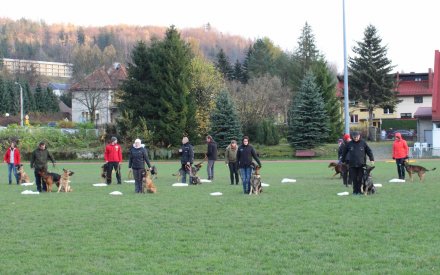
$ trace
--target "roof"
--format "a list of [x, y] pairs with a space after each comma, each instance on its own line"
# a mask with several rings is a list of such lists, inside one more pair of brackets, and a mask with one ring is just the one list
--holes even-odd
[[71, 113], [71, 108], [68, 107], [63, 101], [59, 100], [58, 101], [60, 112], [65, 113]]
[[60, 83], [49, 83], [48, 86], [50, 88], [53, 90], [62, 90], [64, 91], [69, 90], [70, 86], [70, 84]]
[[402, 80], [398, 83], [397, 88], [398, 96], [403, 96], [432, 95], [432, 89], [429, 88], [429, 80], [413, 81], [409, 80]]
[[101, 67], [85, 77], [85, 78], [73, 84], [70, 89], [72, 91], [91, 91], [112, 90], [116, 90], [119, 86], [123, 80], [127, 79], [127, 71], [124, 66], [118, 63], [116, 63], [106, 70], [105, 67]]
[[418, 107], [415, 113], [414, 114], [414, 118], [431, 118], [432, 116], [432, 107]]

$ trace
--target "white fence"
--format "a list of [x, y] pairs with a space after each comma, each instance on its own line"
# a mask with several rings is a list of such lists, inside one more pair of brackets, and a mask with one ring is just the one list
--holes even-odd
[[416, 142], [413, 147], [409, 147], [409, 157], [412, 158], [426, 158], [439, 157], [440, 155], [440, 148], [434, 148], [429, 146], [428, 143], [424, 143]]

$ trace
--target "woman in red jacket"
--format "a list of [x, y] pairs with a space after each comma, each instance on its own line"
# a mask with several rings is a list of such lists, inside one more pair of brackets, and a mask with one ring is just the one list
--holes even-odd
[[395, 135], [395, 139], [393, 145], [393, 149], [392, 154], [393, 152], [393, 158], [396, 162], [399, 179], [405, 179], [405, 170], [404, 163], [407, 158], [408, 160], [408, 146], [406, 141], [402, 138], [401, 133], [396, 133]]
[[7, 150], [4, 156], [4, 162], [8, 164], [8, 175], [9, 183], [10, 185], [12, 181], [11, 174], [13, 172], [16, 179], [17, 184], [19, 184], [19, 176], [17, 172], [17, 166], [20, 165], [20, 153], [18, 148], [16, 148], [16, 143], [12, 141], [10, 146]]

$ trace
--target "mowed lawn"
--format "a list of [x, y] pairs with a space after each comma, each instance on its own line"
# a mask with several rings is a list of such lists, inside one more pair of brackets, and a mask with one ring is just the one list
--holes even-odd
[[[178, 162], [152, 162], [158, 167], [159, 177], [155, 182], [158, 188], [158, 194], [135, 194], [133, 184], [116, 185], [114, 177], [112, 186], [95, 187], [91, 184], [100, 183], [100, 164], [90, 163], [78, 164], [60, 163], [54, 171], [59, 173], [64, 166], [76, 172], [71, 179], [74, 193], [45, 193], [37, 195], [21, 195], [22, 190], [35, 190], [35, 185], [30, 187], [7, 185], [6, 166], [1, 166], [0, 199], [1, 219], [0, 249], [1, 255], [0, 274], [317, 274], [338, 274], [361, 273], [385, 274], [440, 273], [440, 235], [438, 231], [440, 227], [440, 160], [416, 162], [428, 168], [438, 167], [438, 171], [428, 172], [425, 182], [387, 183], [398, 174], [394, 163], [376, 162], [376, 168], [373, 172], [374, 182], [383, 185], [374, 196], [338, 196], [337, 193], [352, 190], [343, 186], [341, 180], [331, 178], [333, 173], [327, 166], [329, 162], [271, 162], [262, 160], [263, 166], [261, 171], [263, 182], [270, 184], [260, 196], [242, 195], [242, 186], [230, 186], [227, 168], [222, 161], [215, 164], [215, 182], [186, 187], [171, 187], [177, 180], [172, 175], [179, 167]], [[296, 183], [280, 183], [283, 178], [297, 179]], [[128, 169], [124, 162], [122, 173], [126, 180]], [[122, 191], [122, 196], [108, 195], [113, 191]], [[206, 178], [205, 165], [200, 173], [201, 178]], [[213, 192], [222, 192], [223, 196], [209, 196]], [[26, 170], [33, 178], [33, 174], [26, 163]]]

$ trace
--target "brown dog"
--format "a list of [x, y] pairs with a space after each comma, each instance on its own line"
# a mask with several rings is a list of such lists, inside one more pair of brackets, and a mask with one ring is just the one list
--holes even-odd
[[259, 195], [262, 191], [261, 179], [260, 172], [261, 167], [257, 165], [253, 166], [255, 167], [251, 176], [250, 183], [250, 190], [249, 195], [254, 194]]
[[52, 187], [54, 183], [55, 183], [58, 188], [60, 185], [60, 183], [61, 175], [60, 175], [56, 173], [51, 173], [49, 172], [45, 169], [41, 169], [38, 173], [46, 185], [47, 192], [52, 192]]
[[19, 175], [19, 181], [20, 185], [22, 183], [29, 183], [30, 181], [30, 180], [29, 176], [25, 173], [24, 169], [23, 164], [21, 164], [17, 166], [17, 172]]
[[[198, 163], [193, 166], [189, 165], [185, 165], [186, 172], [189, 173], [191, 181], [190, 180], [190, 184], [197, 185], [197, 184], [201, 184], [201, 180], [200, 179], [197, 175], [198, 172], [201, 168], [204, 161]], [[182, 180], [181, 179], [184, 174], [184, 172], [182, 168], [178, 170], [178, 173], [172, 174], [172, 175], [176, 177], [176, 181]], [[157, 169], [156, 171], [156, 176], [157, 174]], [[153, 169], [152, 173], [154, 171]], [[153, 165], [152, 168], [154, 167]]]
[[151, 175], [152, 174], [149, 170], [145, 169], [142, 173], [142, 193], [145, 193], [145, 191], [148, 193], [156, 193], [157, 191], [157, 189], [152, 180]]
[[342, 173], [346, 167], [345, 168], [345, 164], [333, 162], [330, 162], [328, 166], [328, 168], [334, 168], [335, 172], [335, 174], [331, 177], [334, 177], [339, 174], [340, 174], [341, 177], [342, 175]]
[[430, 170], [418, 165], [413, 165], [409, 164], [408, 160], [405, 160], [404, 164], [405, 168], [408, 173], [411, 180], [412, 182], [413, 180], [412, 174], [417, 174], [419, 178], [420, 182], [423, 182], [425, 175], [426, 172], [436, 170], [436, 168], [434, 168]]
[[60, 182], [58, 188], [58, 194], [61, 190], [61, 192], [72, 192], [73, 190], [70, 185], [69, 179], [74, 173], [74, 172], [69, 170], [63, 169], [63, 173], [61, 176]]

